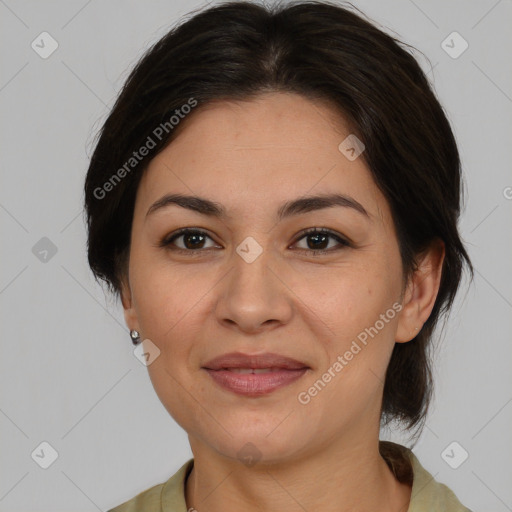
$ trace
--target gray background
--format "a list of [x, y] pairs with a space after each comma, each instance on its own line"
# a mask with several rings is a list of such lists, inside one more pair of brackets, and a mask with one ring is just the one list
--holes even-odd
[[[0, 83], [1, 154], [0, 222], [2, 230], [0, 288], [2, 356], [0, 360], [0, 448], [2, 455], [0, 479], [0, 511], [103, 511], [170, 477], [191, 455], [186, 435], [165, 411], [153, 390], [145, 367], [135, 358], [121, 309], [94, 281], [86, 263], [84, 226], [81, 208], [83, 181], [94, 138], [132, 65], [180, 16], [205, 3], [178, 1], [0, 1], [1, 74]], [[452, 123], [459, 143], [467, 184], [467, 205], [459, 226], [477, 270], [474, 285], [462, 289], [438, 348], [435, 367], [436, 397], [415, 454], [436, 479], [447, 484], [469, 508], [488, 512], [512, 510], [512, 435], [512, 372], [511, 210], [512, 76], [510, 63], [512, 7], [511, 0], [447, 1], [406, 0], [354, 1], [357, 7], [427, 55], [431, 63], [421, 60]], [[455, 30], [469, 43], [469, 48], [456, 59], [447, 54], [440, 43]], [[470, 454], [468, 460], [453, 470], [440, 455], [455, 440]], [[45, 440], [58, 452], [58, 459], [47, 469], [42, 469], [30, 455]], [[30, 45], [45, 30], [60, 46], [45, 60]], [[58, 252], [45, 252], [45, 237], [51, 240]], [[401, 441], [401, 435], [384, 432], [382, 437]], [[41, 461], [50, 452], [39, 449]], [[448, 44], [460, 49], [460, 39]]]

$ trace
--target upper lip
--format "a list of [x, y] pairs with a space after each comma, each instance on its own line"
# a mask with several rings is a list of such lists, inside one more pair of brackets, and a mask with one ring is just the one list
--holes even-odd
[[203, 368], [214, 370], [233, 368], [255, 369], [276, 368], [280, 368], [290, 370], [297, 370], [309, 367], [305, 364], [292, 358], [273, 353], [267, 353], [252, 355], [236, 352], [232, 352], [217, 357], [204, 364]]

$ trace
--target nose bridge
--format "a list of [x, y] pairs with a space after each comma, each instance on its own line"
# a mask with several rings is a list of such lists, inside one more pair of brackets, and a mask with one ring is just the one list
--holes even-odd
[[279, 266], [277, 259], [274, 260], [271, 249], [264, 248], [254, 239], [249, 237], [238, 245], [232, 256], [232, 270], [227, 277], [224, 290], [220, 297], [217, 307], [217, 314], [220, 321], [237, 324], [242, 330], [253, 331], [260, 329], [264, 324], [277, 323], [284, 323], [289, 320], [292, 309], [290, 298], [286, 292], [286, 288], [276, 276], [274, 269]]
[[241, 292], [243, 293], [244, 289], [261, 295], [269, 293], [272, 285], [269, 281], [274, 277], [269, 269], [269, 264], [271, 264], [270, 251], [267, 249], [258, 249], [251, 245], [251, 242], [243, 242], [236, 248], [236, 255], [233, 255], [233, 261], [234, 269], [232, 277], [232, 283], [235, 288], [231, 291]]

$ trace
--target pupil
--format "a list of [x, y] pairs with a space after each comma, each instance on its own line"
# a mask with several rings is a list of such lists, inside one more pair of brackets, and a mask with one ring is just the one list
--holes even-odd
[[203, 235], [197, 234], [190, 234], [185, 236], [184, 237], [184, 242], [186, 247], [190, 249], [191, 248], [197, 248], [199, 244], [195, 244], [194, 241], [191, 245], [186, 242], [192, 239], [196, 241], [197, 243], [197, 239], [203, 237]]
[[[310, 240], [313, 239], [314, 239], [318, 242], [320, 238], [324, 239], [319, 243], [325, 243], [328, 237], [324, 234], [313, 234], [315, 235], [310, 235]], [[326, 247], [324, 246], [320, 247], [319, 245], [315, 245], [314, 243], [312, 248], [310, 245], [310, 248], [315, 249], [313, 248], [320, 249], [318, 248], [323, 249]]]

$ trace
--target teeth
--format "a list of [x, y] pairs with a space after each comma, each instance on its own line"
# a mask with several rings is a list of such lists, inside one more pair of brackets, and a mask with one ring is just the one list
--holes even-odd
[[228, 370], [235, 373], [246, 374], [259, 374], [273, 372], [277, 371], [279, 369], [275, 368], [256, 369], [248, 368], [229, 368], [226, 370]]

